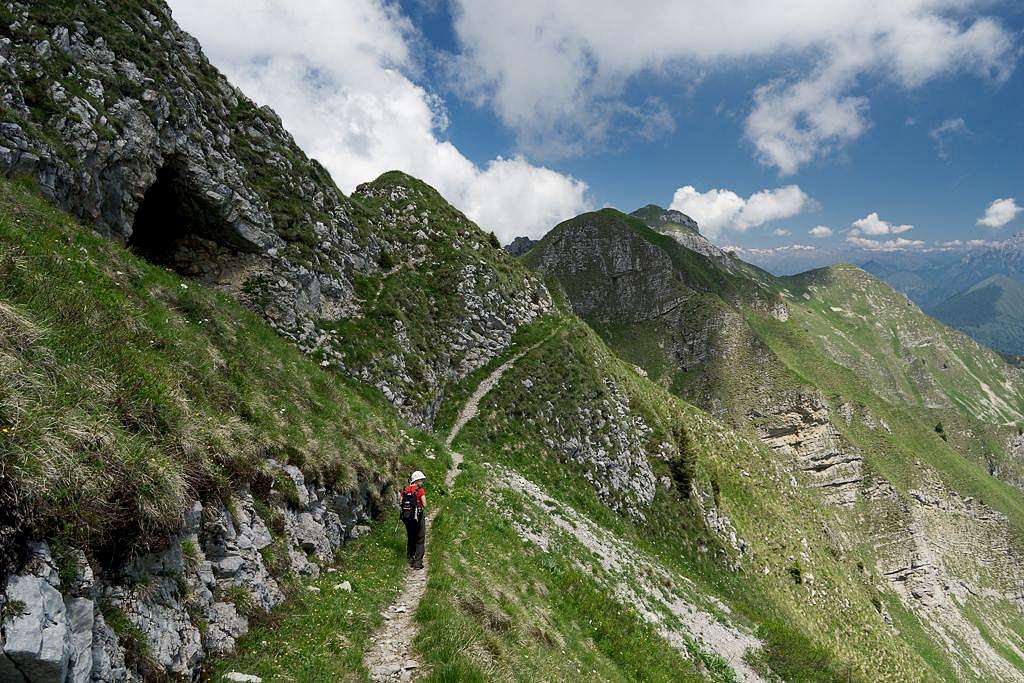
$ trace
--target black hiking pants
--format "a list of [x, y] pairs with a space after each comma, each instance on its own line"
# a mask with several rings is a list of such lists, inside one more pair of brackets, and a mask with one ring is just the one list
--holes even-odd
[[422, 510], [418, 519], [403, 520], [405, 524], [407, 533], [407, 558], [411, 566], [418, 567], [422, 567], [425, 548], [425, 520]]

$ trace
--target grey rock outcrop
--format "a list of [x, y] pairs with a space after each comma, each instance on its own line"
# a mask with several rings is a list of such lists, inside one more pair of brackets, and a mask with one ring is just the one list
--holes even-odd
[[517, 237], [510, 243], [504, 247], [505, 251], [511, 256], [516, 257], [523, 255], [535, 246], [538, 242], [538, 241], [525, 236]]
[[847, 444], [831, 420], [827, 403], [817, 393], [795, 393], [787, 396], [777, 396], [769, 411], [752, 415], [759, 436], [763, 442], [787, 461], [794, 463], [796, 469], [802, 473], [809, 486], [821, 489], [826, 501], [847, 507], [856, 503], [862, 476], [862, 457], [852, 445]]
[[598, 213], [581, 216], [553, 231], [544, 240], [541, 248], [533, 250], [527, 260], [530, 266], [542, 274], [556, 276], [565, 289], [575, 312], [585, 319], [603, 323], [616, 322], [642, 322], [656, 319], [672, 311], [688, 293], [675, 276], [671, 258], [657, 246], [616, 225], [614, 220]]
[[0, 681], [28, 681], [32, 683], [62, 683], [67, 675], [74, 650], [67, 609], [60, 591], [60, 579], [47, 545], [41, 543], [30, 546], [30, 556], [24, 572], [8, 577], [2, 600], [4, 618], [0, 633], [2, 649], [0, 656]]
[[[778, 317], [789, 315], [776, 293], [760, 287], [759, 280], [706, 276], [717, 271], [705, 256], [636, 228], [627, 217], [612, 211], [586, 213], [561, 224], [524, 258], [528, 266], [560, 282], [575, 312], [600, 330], [616, 329], [620, 336], [643, 340], [644, 350], [632, 356], [633, 349], [618, 348], [627, 359], [644, 362], [653, 361], [648, 371], [658, 367], [659, 373], [650, 377], [668, 387], [679, 370], [687, 375], [686, 397], [715, 415], [737, 417], [743, 409], [731, 410], [728, 401], [745, 400], [747, 391], [761, 392], [760, 387], [722, 387], [719, 380], [729, 377], [737, 367], [749, 368], [749, 377], [771, 378], [780, 364], [749, 326], [742, 307], [752, 306]], [[751, 278], [761, 275], [753, 268]]]
[[739, 259], [731, 252], [721, 249], [700, 233], [697, 222], [685, 214], [676, 210], [662, 208], [655, 205], [649, 205], [635, 211], [630, 215], [640, 219], [653, 230], [672, 239], [680, 245], [707, 258], [730, 273], [760, 279], [760, 271]]
[[[270, 514], [284, 523], [277, 537], [257, 512], [253, 496], [245, 487], [237, 491], [229, 503], [196, 501], [186, 513], [180, 531], [163, 550], [143, 555], [128, 565], [95, 577], [83, 554], [76, 555], [77, 577], [72, 584], [62, 585], [47, 544], [33, 544], [28, 562], [9, 578], [0, 599], [3, 617], [0, 628], [0, 681], [16, 683], [112, 683], [164, 676], [195, 678], [206, 656], [232, 652], [236, 640], [249, 630], [248, 613], [271, 610], [286, 598], [278, 580], [281, 571], [314, 575], [369, 518], [375, 493], [366, 485], [345, 493], [306, 484], [297, 467], [271, 464], [289, 476], [296, 487], [297, 500], [271, 493]], [[273, 567], [267, 565], [270, 548], [286, 561]]]
[[1009, 659], [986, 639], [972, 622], [971, 610], [990, 603], [1024, 608], [1024, 561], [1013, 539], [1014, 533], [1005, 516], [975, 499], [962, 496], [944, 486], [937, 476], [922, 468], [919, 484], [902, 497], [889, 482], [875, 478], [865, 490], [874, 503], [860, 519], [869, 525], [870, 537], [875, 539], [878, 573], [905, 606], [928, 624], [942, 642], [957, 643], [952, 660], [962, 678], [1018, 680], [1021, 675]]

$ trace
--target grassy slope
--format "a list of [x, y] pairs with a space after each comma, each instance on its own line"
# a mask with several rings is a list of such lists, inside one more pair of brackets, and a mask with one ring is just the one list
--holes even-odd
[[963, 331], [978, 341], [1002, 352], [1017, 353], [1024, 351], [1024, 285], [1006, 276], [994, 275], [964, 291], [929, 309], [930, 314], [946, 323]]
[[[691, 597], [702, 605], [721, 598], [733, 610], [731, 619], [752, 629], [767, 642], [762, 657], [772, 670], [794, 680], [842, 680], [848, 672], [856, 679], [884, 675], [920, 681], [945, 671], [943, 662], [930, 666], [884, 625], [872, 601], [877, 596], [872, 580], [857, 569], [857, 558], [841, 557], [824, 529], [832, 520], [811, 495], [791, 487], [761, 446], [718, 426], [699, 411], [676, 400], [611, 355], [597, 337], [572, 316], [558, 316], [523, 331], [521, 345], [548, 338], [505, 375], [501, 389], [483, 400], [480, 417], [467, 425], [456, 444], [474, 463], [488, 461], [509, 466], [545, 488], [559, 503], [570, 507], [670, 569], [678, 585], [690, 586]], [[523, 545], [502, 516], [490, 514], [476, 496], [484, 486], [484, 475], [474, 464], [456, 490], [454, 524], [448, 521], [448, 510], [438, 519], [437, 536], [444, 544], [435, 547], [429, 606], [420, 615], [424, 622], [423, 646], [431, 653], [442, 643], [455, 671], [487, 680], [492, 677], [529, 680], [518, 670], [560, 679], [561, 663], [585, 673], [599, 668], [588, 639], [580, 649], [579, 619], [567, 620], [551, 579], [565, 580], [564, 554], [545, 554]], [[563, 381], [582, 395], [601, 393], [607, 375], [628, 389], [632, 404], [654, 428], [652, 444], [682, 426], [692, 442], [690, 474], [699, 493], [683, 501], [676, 491], [660, 492], [646, 520], [628, 520], [610, 511], [583, 477], [580, 465], [567, 463], [538, 437], [539, 409], [546, 402], [579, 401], [567, 395]], [[698, 498], [729, 517], [748, 546], [738, 574], [726, 569], [736, 554], [705, 526]], [[543, 628], [556, 643], [577, 643], [554, 659], [530, 634], [530, 623]], [[488, 626], [491, 612], [524, 625], [510, 633]], [[815, 586], [794, 583], [793, 572], [813, 567]], [[651, 650], [634, 646], [632, 656], [643, 662]], [[633, 662], [619, 662], [618, 677], [630, 672]], [[667, 477], [673, 475], [666, 463], [655, 463]], [[576, 616], [599, 620], [602, 611]], [[522, 389], [524, 378], [534, 383], [529, 391]], [[471, 605], [479, 597], [487, 610]], [[597, 650], [603, 642], [591, 633]], [[716, 660], [705, 650], [708, 663]]]
[[[816, 337], [815, 344], [831, 358], [846, 352], [856, 371], [875, 384], [877, 392], [886, 398], [923, 406], [952, 402], [966, 414], [995, 424], [1015, 422], [1024, 418], [1024, 393], [1020, 392], [1020, 375], [1009, 370], [998, 355], [921, 313], [916, 306], [875, 278], [852, 266], [835, 266], [782, 280], [794, 296], [800, 323]], [[991, 395], [982, 386], [982, 382], [992, 391]]]
[[125, 551], [176, 528], [187, 504], [197, 496], [216, 496], [241, 481], [262, 482], [267, 457], [298, 465], [313, 482], [351, 486], [360, 478], [391, 477], [401, 446], [400, 425], [389, 408], [364, 389], [322, 369], [283, 340], [257, 318], [227, 298], [138, 259], [116, 244], [89, 233], [20, 186], [0, 182], [0, 360], [6, 380], [0, 388], [0, 447], [5, 453], [3, 488], [4, 505], [16, 504], [23, 532], [98, 551]]
[[[695, 372], [672, 374], [674, 359], [664, 352], [660, 340], [669, 340], [673, 332], [658, 321], [642, 326], [597, 326], [603, 337], [627, 359], [645, 368], [661, 384], [713, 407], [728, 406], [742, 414], [757, 389], [739, 390], [745, 383], [769, 384], [773, 391], [820, 387], [834, 410], [843, 402], [861, 407], [892, 427], [891, 434], [869, 428], [857, 419], [848, 425], [836, 415], [832, 421], [864, 455], [866, 472], [881, 474], [905, 494], [918, 483], [918, 459], [935, 471], [947, 486], [965, 496], [973, 496], [1008, 516], [1012, 535], [1019, 537], [1024, 525], [1024, 503], [1018, 490], [986, 474], [984, 466], [1003, 457], [1002, 440], [1008, 431], [991, 423], [1017, 421], [1021, 407], [1020, 379], [994, 354], [928, 318], [876, 280], [852, 267], [839, 267], [802, 276], [768, 281], [767, 292], [785, 296], [793, 318], [782, 323], [755, 305], [734, 309], [743, 318], [741, 329], [762, 345], [774, 365], [766, 370], [760, 353], [732, 355], [724, 366], [714, 359]], [[956, 677], [949, 660], [916, 617], [891, 604], [888, 609], [899, 622], [905, 641], [919, 653], [934, 676]], [[690, 329], [697, 329], [731, 305], [719, 302], [703, 311], [695, 307]], [[858, 560], [872, 567], [873, 547], [858, 541]], [[795, 521], [790, 530], [799, 535], [812, 525]], [[726, 277], [710, 278], [699, 270], [695, 281], [712, 282]], [[734, 302], [736, 289], [729, 288], [721, 296]], [[842, 519], [829, 522], [835, 528], [847, 528]], [[542, 258], [541, 248], [530, 253], [535, 262]], [[814, 628], [805, 631], [813, 640], [821, 637]], [[822, 565], [816, 559], [810, 563], [818, 574]], [[837, 573], [854, 576], [847, 565]], [[1013, 464], [1005, 460], [1000, 463], [1004, 472]], [[710, 397], [701, 393], [710, 386], [715, 390]], [[858, 537], [856, 526], [848, 528], [854, 539]], [[620, 226], [634, 234], [634, 225]]]
[[[300, 465], [312, 480], [329, 482], [362, 475], [388, 474], [399, 464], [424, 468], [438, 482], [448, 460], [434, 441], [416, 433], [417, 448], [410, 448], [390, 410], [371, 393], [324, 371], [289, 346], [252, 315], [223, 296], [141, 261], [109, 240], [93, 236], [22, 187], [4, 181], [0, 185], [0, 256], [2, 317], [1, 360], [14, 381], [3, 386], [0, 439], [11, 458], [5, 462], [4, 497], [23, 506], [23, 533], [54, 538], [58, 548], [82, 547], [98, 553], [133, 551], [175, 529], [182, 508], [193, 496], [225, 493], [240, 480], [258, 478], [267, 455]], [[259, 618], [233, 658], [210, 663], [209, 675], [239, 669], [271, 678], [300, 674], [313, 681], [365, 677], [360, 654], [380, 618], [378, 610], [396, 595], [404, 565], [402, 538], [391, 515], [383, 516], [370, 536], [341, 551], [335, 571], [312, 583], [322, 592], [310, 593], [293, 583], [290, 601], [269, 618]], [[692, 669], [626, 606], [615, 608], [600, 587], [566, 564], [552, 566], [550, 558], [525, 558], [504, 545], [507, 554], [478, 555], [469, 573], [490, 572], [521, 561], [523, 576], [533, 576], [548, 594], [563, 597], [551, 614], [558, 632], [528, 631], [538, 663], [530, 670], [516, 647], [513, 670], [558, 672], [564, 678], [578, 670], [596, 670], [605, 679], [637, 679], [644, 671], [668, 681]], [[457, 531], [470, 536], [464, 548], [508, 537], [500, 519], [482, 513]], [[446, 623], [461, 620], [465, 605], [444, 606], [436, 589], [424, 609]], [[447, 550], [445, 521], [469, 502], [463, 496], [439, 522], [432, 553]], [[428, 628], [423, 642], [429, 661], [438, 662], [446, 644], [432, 641]], [[344, 579], [353, 583], [352, 594], [333, 587]], [[538, 618], [549, 608], [535, 612], [528, 604], [524, 612]], [[565, 600], [567, 589], [587, 600]], [[425, 448], [441, 455], [434, 460], [424, 459]], [[567, 643], [568, 656], [553, 644]]]
[[[989, 479], [980, 471], [996, 463], [1007, 481], [1021, 481], [1020, 465], [1005, 456], [1002, 445], [1024, 415], [1024, 382], [1020, 371], [1007, 365], [1002, 358], [963, 335], [920, 313], [914, 305], [871, 276], [851, 266], [839, 266], [786, 279], [793, 297], [789, 303], [793, 318], [790, 324], [779, 324], [762, 316], [751, 316], [751, 323], [796, 376], [848, 401], [872, 406], [878, 416], [890, 414], [889, 423], [899, 430], [915, 432], [915, 436], [896, 440], [925, 453], [941, 453], [933, 464], [960, 481]], [[975, 464], [964, 462], [964, 455]]]

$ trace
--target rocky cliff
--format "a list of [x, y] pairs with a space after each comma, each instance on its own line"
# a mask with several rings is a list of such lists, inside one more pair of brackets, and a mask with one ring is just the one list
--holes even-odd
[[[196, 502], [186, 511], [183, 525], [164, 550], [144, 555], [110, 573], [97, 576], [90, 559], [80, 552], [58, 563], [45, 542], [32, 543], [20, 571], [8, 577], [0, 601], [4, 617], [0, 645], [0, 679], [5, 681], [114, 682], [170, 677], [196, 678], [205, 658], [233, 651], [235, 640], [249, 631], [249, 617], [277, 606], [286, 598], [278, 581], [288, 575], [317, 576], [321, 563], [330, 562], [336, 549], [369, 529], [361, 524], [371, 517], [373, 493], [365, 489], [342, 495], [306, 484], [298, 468], [274, 464], [292, 482], [298, 499], [293, 506], [281, 499], [262, 508], [263, 520], [251, 493], [244, 487], [226, 501]], [[280, 526], [273, 533], [267, 523]]]

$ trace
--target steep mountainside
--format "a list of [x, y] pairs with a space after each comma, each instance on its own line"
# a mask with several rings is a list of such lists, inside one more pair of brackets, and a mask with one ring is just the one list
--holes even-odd
[[950, 325], [959, 329], [980, 342], [1000, 352], [1011, 354], [1024, 354], [1024, 284], [1003, 275], [993, 275], [957, 294], [940, 304], [929, 309], [930, 314]]
[[[271, 111], [257, 108], [217, 73], [159, 0], [43, 2], [0, 5], [0, 169], [15, 180], [0, 179], [0, 368], [10, 380], [0, 392], [0, 681], [66, 683], [212, 678], [243, 672], [271, 680], [660, 680], [1020, 680], [1024, 662], [1022, 534], [1024, 523], [1021, 375], [960, 334], [948, 331], [863, 271], [843, 266], [780, 280], [712, 246], [684, 215], [647, 206], [636, 217], [605, 209], [562, 223], [518, 261], [426, 184], [399, 172], [387, 173], [347, 197], [297, 148]], [[405, 580], [404, 549], [393, 507], [395, 478], [415, 468], [427, 473], [433, 517], [425, 591], [407, 635], [418, 661], [371, 672], [362, 658]], [[460, 424], [447, 442], [429, 433]]]
[[400, 420], [372, 391], [328, 373], [249, 312], [219, 294], [132, 256], [115, 243], [93, 235], [25, 190], [0, 180], [0, 364], [5, 380], [0, 389], [0, 548], [5, 580], [0, 599], [0, 679], [7, 681], [115, 681], [195, 675], [207, 655], [230, 652], [255, 615], [281, 604], [296, 576], [316, 576], [346, 541], [365, 533], [399, 467], [428, 466], [415, 453], [432, 445], [426, 435], [407, 436]]
[[[992, 614], [1016, 614], [1006, 622], [983, 624], [982, 631], [1013, 629], [1020, 618], [1017, 590], [1022, 574], [1018, 563], [1024, 478], [1017, 442], [1024, 404], [1022, 374], [970, 339], [924, 316], [913, 304], [858, 268], [838, 266], [784, 279], [760, 274], [743, 282], [711, 260], [613, 210], [583, 215], [557, 226], [527, 257], [527, 263], [563, 287], [573, 307], [625, 358], [639, 365], [652, 379], [761, 438], [804, 486], [814, 489], [831, 510], [830, 526], [852, 547], [870, 548], [875, 567], [904, 608], [916, 614], [936, 644], [959, 642], [962, 654], [949, 660], [954, 670], [1004, 676], [1015, 659], [996, 652], [998, 639], [975, 639], [976, 609], [958, 591], [993, 597]], [[999, 588], [975, 577], [990, 576], [995, 565], [1008, 571]], [[951, 545], [952, 510], [969, 532]], [[964, 559], [960, 543], [976, 538], [971, 559]], [[986, 528], [997, 518], [1005, 531], [992, 538]]]

